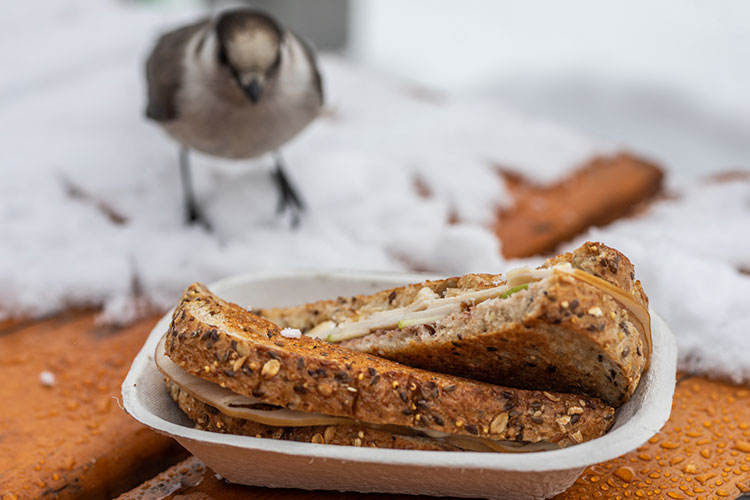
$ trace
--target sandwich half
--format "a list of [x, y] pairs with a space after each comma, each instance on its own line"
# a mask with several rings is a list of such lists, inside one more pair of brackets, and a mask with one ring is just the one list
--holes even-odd
[[222, 300], [197, 283], [187, 289], [173, 314], [172, 321], [155, 354], [156, 364], [164, 376], [171, 396], [200, 429], [256, 436], [333, 444], [433, 450], [526, 451], [564, 447], [592, 439], [605, 433], [613, 422], [614, 409], [593, 397], [504, 387], [411, 367], [304, 335], [257, 316], [239, 306]]
[[548, 260], [540, 268], [516, 268], [505, 275], [473, 274], [386, 290], [374, 294], [320, 301], [300, 306], [253, 311], [282, 327], [297, 328], [307, 335], [412, 366], [512, 387], [575, 393], [596, 397], [615, 407], [624, 403], [632, 394], [649, 362], [651, 351], [650, 321], [647, 297], [635, 275], [633, 265], [623, 254], [600, 243], [589, 242], [574, 251]]

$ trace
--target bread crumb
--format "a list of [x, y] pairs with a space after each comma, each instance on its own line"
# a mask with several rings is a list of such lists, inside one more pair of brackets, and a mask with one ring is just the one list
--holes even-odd
[[281, 336], [286, 338], [297, 339], [301, 338], [302, 333], [299, 329], [293, 328], [287, 328], [289, 327], [282, 329], [280, 333]]
[[589, 307], [588, 314], [592, 315], [596, 317], [600, 317], [604, 315], [600, 307], [596, 306], [594, 306], [590, 308]]

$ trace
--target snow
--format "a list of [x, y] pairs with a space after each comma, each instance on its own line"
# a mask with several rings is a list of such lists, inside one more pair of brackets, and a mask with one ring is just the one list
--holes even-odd
[[750, 171], [745, 179], [733, 182], [684, 181], [673, 189], [676, 199], [655, 204], [645, 217], [620, 221], [603, 229], [595, 229], [578, 239], [571, 247], [588, 239], [599, 240], [622, 251], [634, 263], [637, 275], [650, 298], [651, 307], [663, 317], [677, 336], [680, 353], [680, 369], [701, 373], [707, 372], [722, 375], [738, 382], [750, 382], [750, 277], [737, 269], [750, 270]]
[[293, 328], [285, 328], [280, 331], [281, 336], [286, 338], [297, 339], [301, 338], [302, 333], [299, 329]]
[[[510, 202], [496, 166], [517, 171], [540, 183], [555, 183], [592, 156], [613, 151], [616, 146], [516, 112], [487, 96], [436, 94], [361, 68], [330, 54], [321, 59], [328, 105], [324, 114], [282, 151], [290, 174], [310, 209], [297, 230], [291, 230], [287, 219], [276, 216], [276, 193], [269, 174], [271, 158], [236, 163], [193, 154], [193, 175], [198, 198], [215, 231], [183, 226], [176, 147], [163, 132], [143, 118], [145, 92], [141, 65], [159, 32], [193, 18], [197, 10], [184, 5], [146, 6], [110, 0], [85, 5], [71, 0], [54, 0], [41, 7], [35, 2], [10, 3], [0, 21], [0, 63], [14, 71], [0, 74], [0, 163], [4, 168], [0, 196], [0, 318], [46, 315], [70, 306], [102, 306], [101, 322], [129, 322], [148, 311], [171, 307], [188, 284], [250, 271], [304, 269], [421, 270], [453, 275], [471, 272], [498, 272], [520, 264], [502, 260], [498, 241], [486, 227], [498, 205]], [[655, 309], [664, 315], [679, 337], [682, 366], [750, 380], [750, 364], [740, 353], [750, 352], [749, 279], [736, 271], [737, 267], [750, 268], [747, 183], [709, 184], [687, 178], [673, 186], [680, 198], [660, 203], [644, 218], [620, 223], [587, 234], [631, 255]], [[22, 22], [34, 14], [33, 30]], [[432, 195], [422, 197], [416, 184]]]
[[55, 377], [53, 373], [49, 371], [42, 371], [39, 375], [39, 381], [42, 386], [49, 387], [55, 387]]

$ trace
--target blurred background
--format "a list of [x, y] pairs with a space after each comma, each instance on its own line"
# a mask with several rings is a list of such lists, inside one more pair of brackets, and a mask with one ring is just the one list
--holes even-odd
[[[622, 1], [571, 0], [566, 2], [469, 0], [459, 3], [443, 0], [307, 0], [259, 0], [250, 4], [273, 13], [324, 51], [339, 51], [358, 63], [432, 89], [451, 92], [466, 91], [495, 95], [521, 110], [552, 118], [582, 131], [616, 140], [673, 168], [689, 172], [705, 172], [745, 165], [750, 157], [750, 56], [750, 4], [742, 0], [729, 0], [708, 4], [700, 0]], [[40, 39], [33, 24], [58, 14], [63, 22], [74, 22], [83, 9], [74, 2], [54, 2], [32, 6], [5, 6], [2, 18], [5, 69], [0, 76], [0, 99], [8, 99], [34, 85], [75, 54], [71, 52], [52, 62], [38, 60], [34, 49], [46, 43], [69, 46], [70, 40]], [[163, 30], [181, 22], [175, 11], [213, 11], [242, 2], [132, 1], [154, 11], [164, 11]], [[15, 75], [25, 69], [35, 69], [31, 73]]]
[[471, 0], [458, 3], [447, 0], [315, 0], [306, 2], [270, 0], [252, 3], [273, 12], [322, 48], [340, 50], [359, 63], [427, 87], [448, 92], [465, 91], [496, 95], [520, 110], [551, 118], [587, 133], [610, 138], [681, 171], [698, 173], [747, 166], [750, 153], [750, 6], [742, 0], [732, 0], [710, 4], [694, 0], [667, 0], [663, 2], [574, 0], [563, 2], [526, 2]]
[[[750, 162], [750, 3], [739, 0], [708, 4], [699, 0], [621, 1], [570, 0], [566, 2], [468, 0], [460, 3], [443, 0], [261, 0], [253, 2], [150, 0], [7, 2], [0, 17], [0, 161], [4, 174], [0, 187], [0, 283], [0, 317], [49, 314], [71, 305], [103, 306], [107, 319], [127, 321], [143, 313], [138, 304], [167, 308], [187, 283], [250, 271], [298, 268], [414, 270], [451, 274], [507, 269], [509, 259], [549, 252], [574, 237], [596, 237], [617, 243], [644, 269], [651, 254], [641, 243], [666, 246], [661, 252], [685, 251], [700, 262], [730, 266], [734, 279], [747, 281], [737, 270], [750, 270], [746, 232], [750, 195], [745, 184], [702, 189], [709, 175], [747, 169]], [[268, 157], [236, 162], [195, 154], [192, 161], [196, 195], [213, 225], [213, 233], [184, 225], [175, 142], [144, 117], [146, 94], [144, 63], [159, 36], [169, 30], [235, 5], [251, 5], [269, 12], [318, 47], [326, 97], [324, 114], [282, 149], [291, 175], [311, 210], [297, 232], [275, 214], [276, 200]], [[634, 164], [652, 175], [620, 209], [652, 197], [663, 184], [672, 203], [631, 229], [610, 226], [606, 233], [584, 232], [591, 226], [614, 220], [625, 211], [598, 216], [634, 176]], [[620, 164], [622, 178], [613, 181], [605, 169], [584, 183], [590, 190], [572, 193], [555, 208], [540, 190], [560, 186], [598, 158]], [[505, 237], [497, 214], [525, 204], [527, 215], [547, 211], [548, 220], [523, 220], [521, 231]], [[555, 238], [522, 251], [508, 250], [519, 240], [546, 231]], [[654, 266], [652, 279], [669, 284], [669, 275]], [[580, 214], [565, 212], [578, 197], [582, 200]], [[578, 217], [575, 227], [553, 231]]]

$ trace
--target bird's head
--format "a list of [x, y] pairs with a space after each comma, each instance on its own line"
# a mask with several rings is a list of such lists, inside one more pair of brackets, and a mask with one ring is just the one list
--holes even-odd
[[275, 77], [281, 62], [281, 49], [283, 34], [277, 22], [265, 14], [253, 10], [242, 9], [225, 12], [219, 17], [216, 27], [219, 48], [218, 57], [220, 64], [226, 68], [250, 101], [256, 103], [261, 99], [265, 88]]

